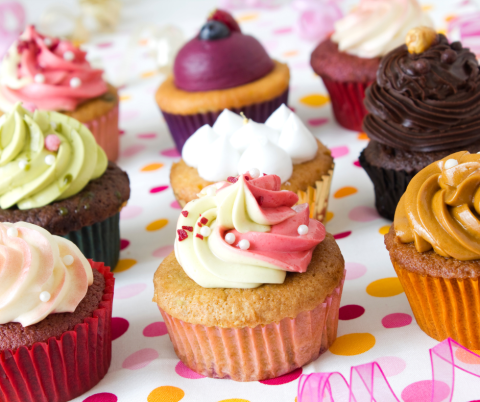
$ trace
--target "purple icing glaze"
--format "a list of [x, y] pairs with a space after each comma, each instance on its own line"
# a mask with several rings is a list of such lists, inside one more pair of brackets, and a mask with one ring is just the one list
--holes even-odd
[[200, 40], [196, 37], [190, 41], [181, 49], [176, 57], [173, 70], [175, 85], [180, 89], [191, 92], [225, 89], [247, 84], [261, 78], [270, 72], [274, 67], [274, 63], [258, 40], [251, 36], [233, 31], [229, 37], [217, 40]]

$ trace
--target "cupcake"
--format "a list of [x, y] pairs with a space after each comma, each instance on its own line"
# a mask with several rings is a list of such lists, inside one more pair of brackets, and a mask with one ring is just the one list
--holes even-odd
[[118, 114], [118, 97], [117, 90], [102, 79], [103, 70], [92, 68], [86, 58], [86, 53], [69, 42], [39, 34], [33, 26], [28, 26], [23, 34], [12, 44], [0, 65], [0, 112], [9, 113], [17, 102], [22, 102], [24, 106], [30, 110], [58, 111], [71, 117], [86, 125], [94, 136], [97, 142], [105, 151], [109, 160], [115, 161], [118, 157], [119, 145]]
[[223, 111], [213, 126], [205, 125], [196, 131], [187, 141], [182, 152], [182, 159], [172, 165], [170, 176], [172, 191], [182, 207], [197, 197], [197, 194], [215, 182], [228, 181], [240, 174], [248, 172], [254, 179], [261, 174], [274, 174], [280, 177], [282, 190], [289, 190], [298, 194], [300, 203], [309, 203], [311, 217], [322, 221], [325, 217], [334, 165], [330, 150], [314, 137], [294, 112], [283, 104], [262, 124], [242, 117], [228, 110]]
[[335, 30], [332, 35], [317, 46], [311, 56], [311, 65], [316, 74], [320, 76], [330, 96], [334, 116], [339, 124], [349, 130], [362, 131], [362, 121], [367, 112], [363, 104], [366, 89], [375, 79], [381, 58], [393, 49], [402, 44], [407, 33], [411, 29], [418, 26], [433, 26], [429, 17], [424, 13], [416, 0], [361, 0], [359, 5], [345, 17], [335, 23]]
[[128, 175], [112, 162], [108, 162], [104, 151], [97, 145], [93, 136], [87, 127], [72, 118], [60, 113], [36, 110], [33, 114], [16, 103], [11, 112], [0, 117], [0, 136], [2, 148], [0, 155], [0, 222], [28, 222], [42, 227], [53, 234], [63, 236], [75, 243], [86, 257], [100, 261], [111, 267], [115, 267], [119, 257], [120, 242], [119, 227], [119, 211], [129, 198], [130, 193]]
[[24, 222], [12, 223], [0, 223], [0, 242], [3, 256], [0, 263], [0, 380], [0, 400], [7, 401], [36, 402], [40, 401], [63, 402], [77, 397], [94, 387], [107, 374], [111, 359], [111, 323], [114, 282], [113, 276], [104, 264], [87, 260], [73, 243], [61, 237], [56, 236], [37, 226]]
[[382, 217], [392, 220], [398, 201], [405, 191], [410, 180], [425, 167], [453, 152], [467, 150], [472, 153], [480, 151], [480, 74], [478, 63], [474, 54], [458, 42], [449, 43], [446, 37], [427, 28], [421, 27], [411, 31], [407, 37], [407, 45], [400, 46], [384, 57], [379, 68], [376, 82], [367, 90], [365, 104], [369, 112], [364, 121], [364, 130], [371, 140], [367, 147], [360, 155], [360, 163], [370, 177], [374, 185], [377, 210]]
[[394, 223], [384, 239], [393, 265], [404, 289], [418, 324], [425, 333], [437, 340], [441, 341], [449, 337], [471, 350], [480, 350], [480, 303], [478, 285], [480, 274], [480, 208], [479, 199], [480, 155], [464, 151], [460, 151], [431, 164], [419, 172], [412, 180], [397, 207]]
[[169, 128], [178, 150], [181, 151], [186, 140], [198, 129], [205, 124], [212, 125], [223, 110], [228, 109], [238, 113], [243, 112], [256, 122], [265, 122], [269, 115], [288, 99], [289, 71], [287, 65], [271, 59], [261, 44], [253, 37], [242, 33], [238, 24], [228, 12], [216, 10], [201, 29], [198, 35], [187, 43], [178, 53], [174, 62], [173, 74], [164, 81], [156, 93], [156, 100]]
[[228, 378], [238, 381], [254, 381], [277, 377], [292, 371], [314, 360], [330, 346], [336, 337], [340, 301], [344, 278], [344, 260], [335, 241], [320, 222], [309, 218], [308, 204], [296, 205], [299, 196], [289, 191], [280, 191], [280, 178], [274, 174], [257, 178], [247, 175], [241, 175], [216, 187], [208, 194], [187, 204], [179, 217], [174, 251], [160, 265], [154, 276], [154, 300], [160, 309], [176, 353], [186, 366], [205, 376], [217, 378]]

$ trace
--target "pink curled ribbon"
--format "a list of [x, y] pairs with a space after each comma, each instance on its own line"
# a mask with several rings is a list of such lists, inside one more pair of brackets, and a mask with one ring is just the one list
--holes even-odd
[[[401, 400], [396, 396], [379, 364], [374, 362], [351, 367], [349, 383], [339, 372], [322, 373], [315, 373], [301, 376], [298, 385], [298, 402], [370, 402], [374, 401], [389, 402], [400, 402]], [[449, 337], [431, 349], [430, 354], [432, 373], [431, 390], [429, 402], [452, 401], [455, 381], [455, 368], [459, 369], [480, 378], [480, 356], [472, 352]]]

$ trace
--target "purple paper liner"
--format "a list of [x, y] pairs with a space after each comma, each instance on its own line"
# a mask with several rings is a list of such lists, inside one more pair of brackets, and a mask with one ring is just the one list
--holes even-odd
[[[218, 117], [223, 110], [201, 114], [183, 115], [168, 113], [160, 109], [168, 126], [173, 139], [179, 152], [181, 153], [183, 146], [188, 138], [201, 127], [206, 124], [213, 126]], [[230, 110], [236, 113], [244, 112], [245, 116], [254, 121], [260, 123], [264, 123], [273, 112], [284, 103], [287, 104], [288, 100], [288, 96], [289, 88], [279, 96], [266, 102], [249, 105], [239, 108], [231, 108]]]

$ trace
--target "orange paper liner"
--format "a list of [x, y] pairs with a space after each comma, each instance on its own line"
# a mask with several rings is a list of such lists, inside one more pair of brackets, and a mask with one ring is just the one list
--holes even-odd
[[76, 325], [74, 330], [67, 331], [58, 338], [52, 337], [46, 342], [36, 342], [30, 348], [20, 347], [16, 351], [8, 350], [0, 352], [0, 402], [64, 402], [77, 397], [94, 387], [107, 373], [111, 360], [111, 321], [114, 286], [115, 281], [109, 267], [101, 263], [89, 261], [93, 268], [98, 270], [105, 278], [105, 288], [102, 300], [90, 318], [85, 318], [83, 323]]
[[336, 338], [340, 302], [344, 281], [344, 277], [341, 282], [325, 300], [313, 310], [303, 312], [294, 318], [284, 318], [279, 322], [253, 328], [248, 327], [238, 328], [209, 327], [198, 324], [191, 324], [175, 318], [160, 309], [176, 353], [185, 365], [201, 375], [214, 378], [227, 378], [237, 381], [254, 381], [274, 378], [288, 373], [316, 359], [329, 348]]
[[417, 322], [421, 329], [428, 335], [438, 341], [442, 341], [450, 337], [469, 349], [474, 350], [480, 349], [480, 293], [478, 279], [449, 279], [422, 275], [411, 272], [396, 262], [392, 262], [397, 274], [404, 289]]
[[105, 151], [109, 160], [114, 161], [118, 160], [119, 146], [119, 130], [118, 126], [119, 122], [119, 108], [118, 104], [106, 114], [96, 119], [82, 123], [87, 126], [94, 136], [97, 142]]

